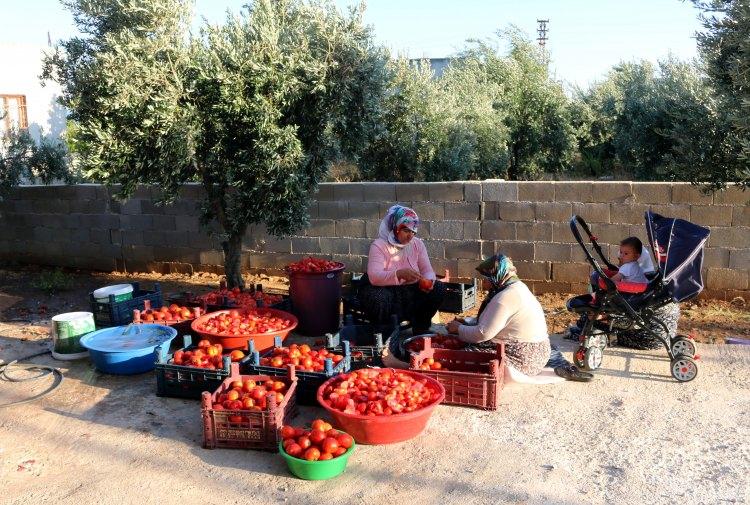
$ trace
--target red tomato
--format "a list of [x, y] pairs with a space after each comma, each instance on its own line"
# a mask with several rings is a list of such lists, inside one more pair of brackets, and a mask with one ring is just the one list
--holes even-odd
[[320, 456], [318, 460], [329, 460], [333, 458], [333, 456], [331, 453], [327, 452], [324, 451], [324, 452], [320, 454]]
[[319, 459], [321, 455], [320, 450], [314, 447], [309, 447], [304, 453], [303, 458], [308, 461], [315, 461]]
[[295, 443], [293, 443], [286, 447], [285, 449], [287, 453], [291, 456], [299, 458], [302, 454], [303, 452], [303, 448], [299, 445]]
[[327, 437], [322, 441], [322, 446], [323, 452], [333, 453], [339, 448], [339, 444], [336, 438], [331, 437]]
[[351, 447], [354, 443], [354, 441], [350, 434], [342, 433], [336, 438], [340, 447], [347, 449]]
[[287, 439], [294, 438], [296, 433], [296, 429], [294, 427], [287, 425], [281, 427], [281, 435], [283, 439]]
[[302, 436], [297, 439], [297, 442], [303, 450], [311, 447], [312, 444], [310, 439], [306, 436]]
[[313, 430], [310, 435], [309, 438], [311, 442], [315, 445], [318, 445], [322, 443], [326, 438], [326, 436], [325, 432], [318, 430]]
[[243, 352], [239, 350], [233, 350], [230, 354], [231, 361], [234, 362], [238, 362], [242, 360], [245, 356]]

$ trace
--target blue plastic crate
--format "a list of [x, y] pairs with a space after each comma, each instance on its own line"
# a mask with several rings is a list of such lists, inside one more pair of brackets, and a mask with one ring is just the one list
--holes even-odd
[[[297, 388], [297, 403], [304, 405], [317, 405], [317, 389], [329, 378], [339, 374], [349, 372], [351, 368], [351, 351], [348, 341], [343, 341], [343, 358], [336, 366], [331, 359], [325, 359], [325, 368], [322, 372], [300, 371], [294, 370], [298, 381]], [[282, 368], [260, 365], [260, 358], [273, 356], [273, 349], [268, 351], [261, 356], [255, 348], [254, 342], [251, 338], [248, 342], [248, 356], [240, 364], [240, 369], [243, 374], [249, 373], [253, 374], [279, 376], [288, 374], [287, 367]], [[274, 342], [274, 348], [283, 347], [282, 339], [275, 337]]]
[[133, 310], [145, 310], [145, 302], [148, 300], [153, 308], [160, 308], [163, 304], [163, 298], [159, 283], [154, 283], [154, 291], [141, 290], [138, 282], [130, 283], [133, 287], [133, 294], [131, 299], [119, 302], [115, 302], [115, 297], [111, 294], [109, 298], [109, 303], [103, 303], [97, 302], [92, 293], [90, 293], [90, 304], [91, 308], [97, 328], [127, 325], [133, 321]]
[[369, 324], [355, 324], [353, 317], [346, 315], [345, 320], [345, 326], [335, 335], [326, 334], [326, 348], [330, 351], [339, 353], [343, 352], [342, 342], [349, 342], [351, 355], [351, 371], [371, 366], [383, 366], [382, 357], [382, 352], [388, 339], [399, 335], [399, 327], [397, 317], [393, 315], [391, 324], [377, 327]]
[[[157, 383], [157, 396], [196, 399], [200, 399], [203, 391], [214, 392], [226, 378], [232, 375], [232, 364], [229, 356], [223, 356], [223, 369], [212, 370], [182, 365], [178, 365], [169, 363], [174, 354], [169, 352], [169, 346], [159, 346], [154, 350], [155, 364], [155, 372]], [[185, 335], [183, 339], [184, 345], [183, 351], [192, 351], [197, 349], [197, 345], [192, 345], [192, 339], [191, 335]], [[234, 375], [240, 374], [238, 365], [234, 364], [235, 371]]]

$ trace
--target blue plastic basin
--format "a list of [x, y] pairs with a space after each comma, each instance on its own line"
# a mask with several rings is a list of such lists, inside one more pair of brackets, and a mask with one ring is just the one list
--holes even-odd
[[127, 375], [143, 373], [154, 369], [155, 364], [154, 349], [162, 344], [171, 342], [177, 335], [177, 330], [167, 326], [155, 324], [141, 324], [107, 328], [89, 333], [80, 339], [80, 344], [89, 350], [90, 357], [98, 370], [105, 373]]

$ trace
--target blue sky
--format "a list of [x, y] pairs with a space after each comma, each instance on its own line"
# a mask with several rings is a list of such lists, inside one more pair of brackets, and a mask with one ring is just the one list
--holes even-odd
[[[697, 11], [689, 1], [672, 0], [380, 0], [371, 0], [367, 3], [366, 22], [373, 25], [376, 39], [396, 53], [412, 57], [435, 57], [448, 56], [461, 48], [467, 38], [492, 38], [497, 30], [514, 24], [536, 39], [536, 19], [541, 18], [550, 19], [548, 48], [551, 56], [551, 66], [557, 78], [583, 86], [602, 78], [608, 69], [619, 62], [645, 59], [654, 61], [671, 53], [682, 60], [696, 57], [694, 33], [700, 29]], [[6, 1], [2, 11], [0, 43], [46, 44], [48, 30], [53, 40], [75, 34], [71, 16], [57, 0]], [[211, 22], [221, 22], [227, 10], [239, 11], [248, 0], [195, 0], [196, 28], [203, 16]], [[356, 0], [334, 0], [340, 7], [355, 4]]]

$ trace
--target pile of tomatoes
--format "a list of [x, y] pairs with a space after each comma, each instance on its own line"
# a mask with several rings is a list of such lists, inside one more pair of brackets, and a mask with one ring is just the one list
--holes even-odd
[[238, 310], [221, 311], [212, 317], [208, 317], [204, 320], [196, 321], [198, 331], [220, 336], [239, 336], [280, 331], [284, 330], [293, 324], [290, 320], [274, 316], [271, 312], [260, 309], [246, 309]]
[[[463, 349], [468, 344], [454, 337], [436, 334], [431, 337], [431, 347], [437, 349], [443, 349], [456, 350]], [[416, 339], [408, 344], [406, 348], [410, 351], [417, 352], [424, 350], [424, 339]]]
[[[269, 395], [273, 395], [277, 405], [281, 404], [288, 389], [287, 383], [279, 380], [268, 379], [263, 381], [249, 378], [233, 380], [222, 392], [215, 396], [212, 406], [212, 410], [251, 411], [262, 411], [269, 407]], [[240, 415], [230, 415], [229, 422], [243, 422], [248, 419]]]
[[[170, 363], [177, 365], [188, 366], [213, 370], [223, 368], [223, 347], [219, 344], [212, 344], [207, 340], [201, 340], [198, 344], [196, 349], [190, 350], [176, 350]], [[234, 350], [228, 353], [232, 362], [237, 362], [243, 359], [245, 355], [241, 350]]]
[[336, 430], [328, 423], [321, 419], [317, 419], [312, 422], [310, 430], [284, 425], [281, 430], [282, 446], [288, 455], [309, 461], [328, 460], [341, 456], [354, 444], [353, 438], [348, 434]]
[[340, 269], [344, 266], [342, 263], [327, 260], [319, 258], [308, 257], [296, 262], [289, 264], [286, 268], [287, 272], [322, 273]]
[[375, 368], [358, 370], [347, 374], [343, 374], [325, 388], [322, 395], [324, 401], [329, 407], [343, 412], [347, 414], [355, 414], [371, 416], [386, 416], [410, 412], [426, 407], [439, 399], [440, 393], [429, 384], [427, 378], [417, 379], [410, 375], [391, 369], [379, 369]]
[[134, 320], [137, 322], [157, 323], [166, 322], [176, 322], [193, 319], [200, 315], [200, 309], [184, 307], [176, 304], [172, 304], [169, 306], [163, 306], [158, 309], [149, 309], [142, 311], [134, 311]]
[[260, 359], [260, 365], [280, 368], [290, 364], [295, 366], [296, 370], [301, 371], [309, 371], [317, 372], [325, 370], [325, 359], [331, 359], [335, 367], [345, 356], [333, 353], [324, 348], [318, 349], [313, 349], [306, 344], [292, 344], [288, 347], [280, 347], [274, 348], [270, 355]]
[[219, 305], [226, 304], [240, 308], [255, 308], [260, 304], [257, 302], [262, 302], [262, 306], [267, 307], [280, 302], [284, 299], [281, 295], [269, 294], [262, 291], [242, 291], [236, 287], [232, 289], [221, 289], [199, 296], [198, 299], [209, 305]]
[[444, 369], [443, 364], [439, 361], [432, 358], [426, 358], [418, 368], [421, 370], [439, 370]]

